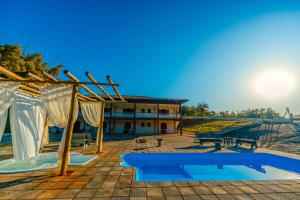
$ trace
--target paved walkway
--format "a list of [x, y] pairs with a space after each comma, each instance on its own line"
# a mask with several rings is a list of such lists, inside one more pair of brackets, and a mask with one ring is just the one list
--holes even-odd
[[[217, 199], [238, 199], [242, 200], [255, 199], [267, 200], [270, 199], [290, 199], [295, 200], [300, 199], [300, 180], [276, 181], [218, 181], [196, 182], [136, 182], [134, 179], [134, 168], [124, 168], [119, 166], [120, 160], [119, 155], [126, 152], [140, 151], [149, 152], [210, 152], [214, 151], [212, 147], [200, 148], [195, 145], [192, 138], [181, 136], [164, 136], [163, 147], [156, 147], [156, 142], [155, 137], [148, 138], [146, 144], [137, 146], [134, 140], [111, 141], [105, 142], [103, 152], [100, 157], [83, 167], [71, 167], [70, 170], [73, 171], [70, 175], [65, 177], [55, 176], [54, 170], [6, 175], [0, 175], [0, 199], [80, 199], [125, 200], [129, 199], [136, 200], [157, 200], [204, 199], [212, 200]], [[96, 149], [92, 146], [87, 149], [74, 149], [83, 153], [94, 153]], [[234, 151], [224, 147], [222, 151]], [[256, 151], [263, 151], [261, 148]], [[246, 150], [246, 147], [241, 148]]]

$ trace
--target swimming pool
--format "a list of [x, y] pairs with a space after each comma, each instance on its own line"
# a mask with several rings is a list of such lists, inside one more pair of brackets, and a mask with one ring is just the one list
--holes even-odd
[[[17, 173], [34, 171], [39, 170], [43, 170], [57, 167], [58, 161], [56, 152], [52, 152], [50, 153], [42, 153], [40, 156], [24, 160], [16, 161], [13, 159], [9, 159], [1, 161], [0, 162], [0, 174]], [[73, 166], [82, 166], [95, 159], [98, 156], [92, 155], [85, 155], [78, 153], [72, 152], [70, 156], [70, 165]]]
[[300, 160], [290, 158], [266, 153], [129, 153], [121, 155], [121, 157], [124, 161], [120, 165], [124, 167], [136, 167], [136, 172], [135, 177], [136, 181], [197, 181], [220, 180], [272, 180], [295, 179], [300, 179]]

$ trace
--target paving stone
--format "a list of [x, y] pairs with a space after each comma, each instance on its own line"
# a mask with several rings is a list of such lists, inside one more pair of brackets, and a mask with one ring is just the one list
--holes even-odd
[[100, 197], [98, 198], [105, 197], [111, 197], [113, 194], [114, 188], [100, 188], [102, 189], [98, 189], [96, 192], [94, 197], [96, 198], [97, 196], [97, 198]]
[[223, 195], [216, 195], [218, 199], [223, 200], [236, 200], [236, 199], [233, 195], [225, 194]]
[[193, 188], [197, 194], [201, 195], [204, 194], [212, 194], [212, 191], [209, 190], [208, 187], [202, 186], [198, 186], [200, 187], [193, 187]]
[[253, 199], [258, 200], [271, 200], [271, 198], [264, 194], [249, 194]]
[[147, 196], [147, 192], [146, 188], [131, 188], [130, 195], [130, 197], [145, 197]]
[[215, 195], [198, 195], [202, 198], [200, 199], [207, 200], [218, 200], [217, 196]]
[[184, 200], [201, 200], [201, 197], [197, 195], [185, 195], [183, 196]]
[[76, 197], [81, 197], [79, 198], [84, 197], [90, 197], [90, 198], [95, 196], [95, 195], [97, 191], [97, 189], [82, 189], [77, 193]]
[[46, 191], [38, 196], [37, 195], [37, 199], [49, 199], [53, 198], [53, 199], [57, 196], [59, 196], [57, 195], [65, 190], [46, 190]]
[[241, 200], [252, 200], [254, 199], [247, 194], [236, 194], [238, 195], [233, 195], [236, 199]]
[[115, 188], [114, 193], [113, 191], [113, 196], [129, 196], [130, 194], [130, 188]]
[[151, 188], [147, 188], [147, 196], [151, 197], [152, 196], [163, 196], [163, 192], [161, 188], [157, 188], [151, 187], [153, 188], [149, 187]]
[[182, 196], [187, 195], [196, 195], [196, 192], [194, 191], [192, 187], [177, 187], [177, 188]]
[[270, 193], [266, 194], [267, 196], [274, 200], [290, 200], [290, 198], [286, 197], [280, 193]]
[[237, 187], [241, 190], [246, 193], [259, 193], [259, 192], [252, 188], [252, 187], [244, 185], [240, 186], [235, 186]]
[[181, 196], [166, 196], [166, 200], [183, 200], [183, 197]]
[[222, 186], [222, 188], [230, 194], [243, 194], [243, 191], [242, 191], [238, 188], [235, 186]]
[[163, 191], [164, 195], [169, 196], [169, 195], [172, 196], [180, 195], [179, 191], [178, 191], [177, 187], [163, 187]]
[[213, 192], [211, 193], [218, 194], [229, 194], [220, 186], [210, 186], [209, 189]]

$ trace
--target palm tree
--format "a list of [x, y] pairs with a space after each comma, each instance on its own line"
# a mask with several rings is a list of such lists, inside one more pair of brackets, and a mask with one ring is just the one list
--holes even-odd
[[209, 105], [207, 103], [203, 102], [202, 103], [198, 103], [196, 108], [197, 112], [201, 114], [202, 118], [207, 111], [208, 111], [209, 107]]

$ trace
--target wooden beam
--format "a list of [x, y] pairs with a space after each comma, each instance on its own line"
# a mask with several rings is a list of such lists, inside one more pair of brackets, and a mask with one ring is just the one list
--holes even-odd
[[[105, 101], [103, 98], [94, 92], [85, 85], [80, 85], [80, 87], [81, 87], [87, 91], [89, 93], [98, 99], [102, 101]], [[77, 83], [80, 82], [79, 79], [77, 79], [74, 75], [69, 72], [70, 71], [65, 70], [64, 72], [66, 75], [67, 76], [72, 80]]]
[[110, 77], [111, 76], [106, 76], [106, 77], [108, 81], [111, 85], [113, 88], [113, 89], [117, 95], [120, 99], [121, 101], [125, 101], [125, 100], [120, 94], [116, 87], [115, 87], [113, 82]]
[[[102, 86], [97, 84], [96, 86], [108, 97], [111, 101], [116, 101], [110, 96], [112, 95], [108, 94]], [[85, 74], [92, 82], [97, 83], [97, 82], [92, 75], [88, 72], [85, 73]]]
[[30, 77], [40, 81], [44, 81], [44, 79], [30, 72], [28, 74], [29, 78]]
[[[0, 73], [1, 73], [10, 78], [17, 79], [15, 80], [22, 81], [26, 81], [26, 79], [6, 69], [0, 66]], [[37, 85], [33, 83], [28, 83], [28, 87], [29, 86], [35, 89], [39, 90], [39, 89], [38, 85]]]
[[97, 152], [99, 155], [102, 151], [103, 145], [103, 125], [105, 112], [104, 114], [105, 104], [105, 102], [102, 103], [101, 114], [100, 123], [98, 128], [97, 137], [98, 135], [97, 139], [98, 138], [97, 144], [98, 144]]
[[[42, 73], [46, 78], [51, 80], [54, 81], [58, 82], [58, 80], [56, 78], [44, 71], [42, 71]], [[91, 101], [95, 101], [95, 100], [79, 93], [78, 94], [78, 98], [83, 101], [86, 100], [84, 101], [88, 100]]]
[[37, 94], [21, 89], [18, 89], [17, 91], [24, 94], [35, 97], [40, 98], [41, 98], [41, 96]]
[[69, 116], [68, 123], [66, 129], [66, 135], [64, 147], [62, 150], [63, 151], [60, 156], [60, 161], [57, 163], [59, 163], [60, 173], [61, 176], [65, 176], [67, 171], [67, 167], [69, 162], [69, 158], [71, 146], [71, 141], [73, 132], [73, 128], [75, 121], [75, 116], [74, 116], [76, 112], [76, 100], [78, 89], [78, 85], [76, 84], [73, 85], [71, 100], [71, 103], [69, 112]]

